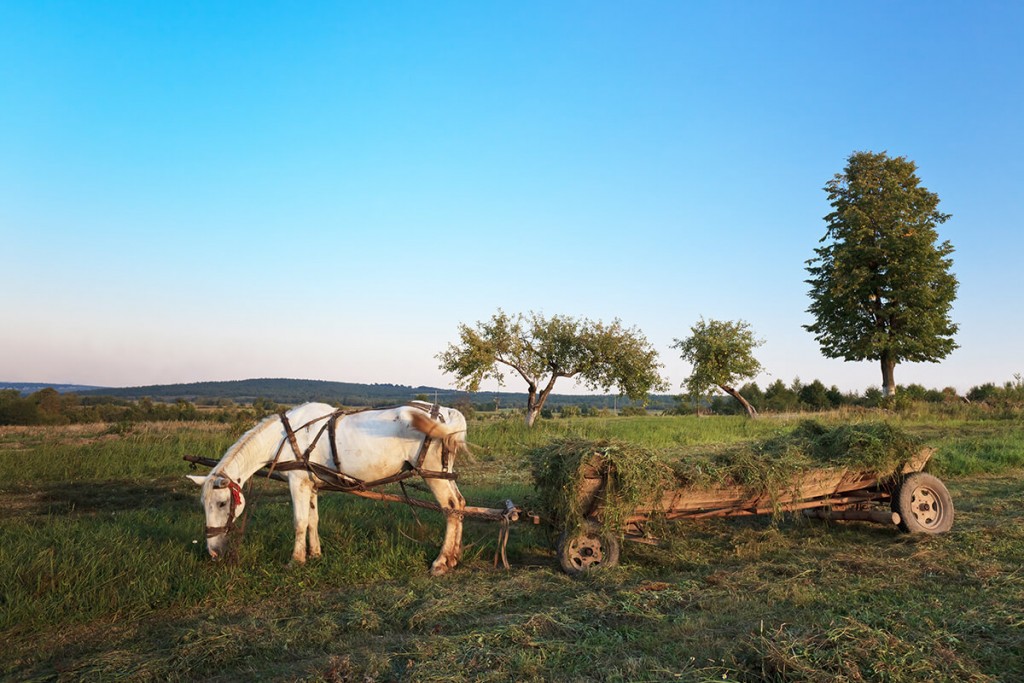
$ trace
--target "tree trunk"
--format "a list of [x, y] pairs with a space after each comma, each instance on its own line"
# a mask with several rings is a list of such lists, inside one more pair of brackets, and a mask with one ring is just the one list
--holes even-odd
[[540, 413], [540, 408], [536, 406], [532, 408], [527, 408], [525, 415], [525, 423], [528, 428], [532, 427]]
[[528, 403], [526, 413], [526, 423], [527, 427], [532, 427], [540, 414], [545, 403], [552, 391], [556, 381], [559, 376], [566, 376], [554, 373], [543, 390], [538, 393], [536, 384], [531, 382], [528, 386]]
[[530, 385], [528, 392], [528, 401], [525, 418], [527, 427], [532, 427], [540, 415], [543, 407], [552, 390], [553, 380], [543, 390], [538, 393], [535, 385]]
[[525, 423], [528, 428], [533, 426], [540, 412], [541, 407], [537, 402], [537, 392], [536, 385], [531, 382], [528, 386], [528, 398], [525, 416]]
[[535, 392], [531, 392], [528, 398], [528, 405], [526, 413], [526, 423], [527, 427], [532, 427], [539, 416], [546, 401], [551, 392], [551, 386], [540, 392], [539, 397]]
[[757, 417], [757, 411], [748, 401], [741, 396], [735, 388], [721, 385], [718, 385], [721, 389], [740, 403], [745, 409], [749, 418], [753, 419]]
[[896, 385], [894, 381], [894, 370], [896, 362], [889, 351], [884, 351], [880, 359], [882, 374], [882, 389], [884, 397], [894, 396], [896, 393]]

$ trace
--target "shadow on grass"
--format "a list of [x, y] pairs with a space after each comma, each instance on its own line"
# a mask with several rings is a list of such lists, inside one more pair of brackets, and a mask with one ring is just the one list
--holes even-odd
[[186, 494], [167, 485], [138, 483], [121, 481], [75, 483], [64, 482], [44, 484], [32, 497], [35, 505], [29, 507], [28, 512], [36, 514], [84, 514], [141, 510], [152, 508], [165, 509], [169, 506], [182, 509], [192, 509], [196, 507], [195, 496]]

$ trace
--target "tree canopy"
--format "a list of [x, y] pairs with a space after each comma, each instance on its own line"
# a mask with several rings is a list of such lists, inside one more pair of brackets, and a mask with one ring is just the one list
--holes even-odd
[[814, 334], [825, 356], [849, 361], [872, 360], [881, 362], [884, 393], [890, 396], [895, 390], [893, 370], [898, 362], [937, 362], [958, 347], [952, 336], [958, 331], [949, 314], [959, 284], [951, 269], [953, 248], [948, 241], [939, 242], [936, 226], [951, 218], [938, 210], [939, 197], [920, 185], [914, 162], [882, 153], [853, 152], [844, 170], [825, 185], [833, 211], [826, 216], [827, 229], [814, 258], [806, 262], [812, 303], [808, 309], [816, 321], [803, 327]]
[[593, 390], [607, 390], [614, 387], [633, 400], [645, 401], [651, 391], [664, 388], [657, 353], [637, 328], [625, 328], [617, 318], [610, 324], [562, 315], [547, 317], [537, 313], [510, 315], [499, 309], [488, 321], [478, 322], [474, 328], [461, 323], [459, 330], [459, 340], [437, 356], [443, 371], [454, 375], [458, 386], [469, 391], [477, 391], [483, 379], [493, 379], [504, 385], [506, 371], [510, 369], [526, 381], [528, 389], [526, 423], [532, 426], [559, 377], [574, 378]]
[[712, 387], [717, 387], [741, 403], [750, 417], [756, 416], [756, 410], [734, 387], [741, 380], [755, 377], [763, 369], [760, 363], [753, 355], [753, 350], [764, 342], [755, 338], [749, 323], [741, 320], [736, 322], [712, 320], [705, 321], [702, 317], [691, 329], [691, 335], [684, 339], [676, 339], [672, 347], [680, 350], [682, 359], [689, 362], [694, 367], [683, 385], [693, 397], [703, 397]]

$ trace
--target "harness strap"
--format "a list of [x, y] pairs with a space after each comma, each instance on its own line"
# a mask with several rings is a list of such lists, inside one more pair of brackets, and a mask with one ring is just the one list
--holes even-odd
[[336, 469], [340, 475], [341, 469], [340, 458], [338, 452], [336, 437], [336, 426], [340, 411], [336, 411], [330, 415], [328, 422], [328, 432], [331, 455]]
[[[448, 462], [450, 453], [447, 439], [441, 439], [441, 451], [442, 471], [446, 473], [449, 469]], [[446, 423], [444, 417], [440, 415], [440, 406], [435, 402], [432, 407], [430, 415], [432, 419], [438, 420], [442, 423]]]
[[[421, 469], [427, 453], [433, 442], [432, 437], [425, 435], [424, 440], [417, 456], [415, 468], [419, 471]], [[431, 419], [442, 423], [446, 423], [444, 417], [440, 415], [440, 408], [439, 404], [435, 403], [430, 407], [429, 415]], [[448, 471], [447, 463], [448, 453], [443, 439], [442, 442], [442, 470]], [[409, 404], [409, 406], [428, 412], [424, 407], [414, 404]]]
[[[415, 475], [425, 479], [436, 479], [457, 480], [458, 475], [449, 469], [451, 451], [445, 438], [441, 440], [442, 471], [425, 470], [422, 466], [428, 451], [434, 440], [429, 436], [425, 436], [414, 465], [407, 462], [402, 472], [375, 481], [365, 482], [342, 472], [336, 437], [336, 428], [338, 419], [352, 414], [375, 410], [371, 408], [352, 411], [339, 409], [326, 416], [314, 419], [299, 428], [304, 429], [321, 420], [327, 420], [303, 452], [299, 449], [295, 432], [283, 410], [278, 414], [287, 436], [279, 445], [267, 476], [276, 471], [281, 472], [303, 470], [315, 475], [325, 482], [320, 488], [343, 491], [364, 490], [401, 481]], [[325, 431], [328, 435], [334, 469], [321, 465], [310, 460], [310, 455]], [[431, 419], [445, 423], [444, 417], [440, 412], [440, 405], [436, 403], [428, 409], [418, 404], [410, 403], [404, 405], [428, 413]], [[291, 462], [278, 462], [286, 440], [290, 445], [296, 459]]]
[[[325, 431], [328, 433], [332, 459], [336, 469], [340, 472], [341, 467], [335, 432], [338, 419], [348, 415], [376, 410], [384, 410], [385, 408], [366, 408], [353, 410], [338, 409], [329, 415], [314, 419], [304, 425], [299, 429], [304, 429], [326, 417], [327, 420], [307, 447], [305, 451], [300, 451], [295, 432], [287, 416], [286, 411], [282, 410], [278, 414], [286, 433], [288, 441], [297, 460], [308, 463], [310, 454]], [[432, 419], [446, 422], [440, 414], [440, 405], [435, 403], [430, 407], [429, 414]], [[427, 449], [432, 441], [428, 436], [417, 458], [417, 467], [421, 466]], [[409, 403], [404, 406], [428, 412], [421, 404]], [[283, 441], [275, 456], [275, 463], [279, 456], [283, 445]], [[447, 452], [443, 452], [443, 461], [447, 460]], [[443, 469], [447, 470], [446, 464]]]
[[[287, 435], [287, 439], [290, 444], [294, 454], [297, 460], [305, 460], [302, 453], [299, 448], [294, 430], [292, 428], [288, 419], [286, 412], [282, 410], [278, 414]], [[308, 452], [306, 456], [308, 459]]]
[[316, 475], [324, 482], [319, 488], [326, 490], [350, 491], [357, 490], [362, 491], [392, 483], [400, 482], [411, 477], [416, 476], [426, 479], [444, 479], [453, 481], [458, 479], [458, 473], [418, 469], [411, 466], [394, 475], [367, 482], [363, 481], [314, 462], [307, 463], [292, 461], [279, 464], [275, 469], [279, 472], [284, 472], [296, 470], [306, 471]]

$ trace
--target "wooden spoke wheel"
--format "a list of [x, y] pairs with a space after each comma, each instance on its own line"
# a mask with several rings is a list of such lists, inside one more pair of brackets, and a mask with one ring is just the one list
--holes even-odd
[[906, 532], [936, 534], [949, 531], [953, 523], [954, 509], [951, 497], [945, 485], [936, 476], [919, 472], [906, 477], [892, 501], [892, 509], [900, 515], [900, 529]]
[[559, 540], [557, 553], [562, 570], [571, 575], [577, 575], [600, 568], [615, 566], [619, 564], [620, 546], [619, 540], [612, 534], [603, 532], [594, 525], [571, 532], [563, 532]]

